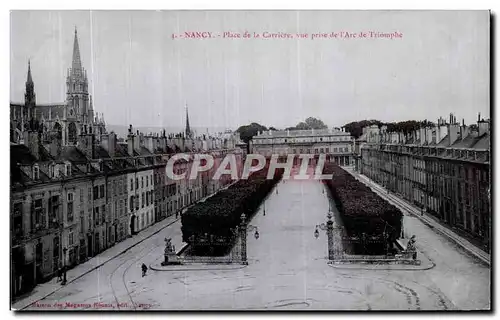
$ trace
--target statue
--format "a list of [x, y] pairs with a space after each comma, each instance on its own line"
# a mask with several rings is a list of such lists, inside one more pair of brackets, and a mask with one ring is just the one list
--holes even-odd
[[413, 235], [408, 242], [406, 250], [407, 253], [412, 254], [413, 258], [413, 260], [416, 260], [417, 254], [415, 244], [416, 240], [414, 239], [416, 238], [415, 235]]
[[162, 266], [170, 265], [175, 264], [180, 264], [179, 260], [176, 253], [175, 247], [171, 242], [171, 238], [165, 238], [164, 241], [165, 241], [164, 258], [164, 262], [161, 263]]
[[165, 255], [174, 253], [175, 255], [175, 248], [171, 243], [171, 238], [165, 238], [164, 240], [166, 244], [165, 247], [165, 252], [164, 250]]

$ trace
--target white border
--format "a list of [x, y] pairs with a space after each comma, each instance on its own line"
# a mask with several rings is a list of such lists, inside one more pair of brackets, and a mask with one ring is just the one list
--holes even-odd
[[[172, 2], [143, 0], [139, 1], [112, 1], [98, 0], [76, 1], [33, 1], [2, 1], [0, 13], [1, 30], [0, 35], [1, 50], [0, 75], [1, 80], [0, 101], [4, 102], [0, 109], [0, 117], [3, 121], [1, 140], [4, 145], [1, 150], [7, 151], [8, 145], [8, 128], [7, 119], [9, 119], [10, 65], [9, 61], [10, 53], [10, 10], [48, 9], [110, 9], [114, 10], [135, 9], [149, 10], [166, 9], [174, 10], [179, 9], [288, 9], [378, 9], [406, 10], [411, 9], [476, 10], [492, 9], [496, 13], [500, 12], [498, 1], [489, 0], [461, 1], [445, 1], [431, 0], [409, 1], [350, 1], [336, 2], [320, 0], [294, 1], [255, 0], [251, 1], [192, 1]], [[9, 157], [2, 157], [0, 182], [2, 181], [0, 194], [3, 212], [3, 236], [1, 256], [5, 259], [0, 272], [4, 280], [0, 299], [3, 303], [2, 313], [8, 317], [13, 317], [13, 313], [8, 311], [10, 306], [9, 263], [9, 210]], [[413, 314], [398, 314], [394, 316], [407, 318], [422, 317], [414, 312]], [[494, 231], [498, 231], [498, 217], [495, 217]], [[369, 315], [355, 314], [356, 318], [364, 318]], [[212, 318], [221, 316], [214, 314], [203, 314]], [[498, 81], [492, 90], [499, 92]], [[185, 316], [181, 314], [169, 314], [168, 317]], [[496, 136], [494, 149], [498, 149], [498, 140]], [[499, 195], [500, 187], [496, 187], [495, 196]], [[498, 40], [498, 32], [495, 32], [495, 44]], [[251, 317], [262, 317], [264, 314], [256, 314]], [[301, 314], [296, 318], [301, 318], [308, 315]], [[99, 317], [107, 317], [111, 315], [105, 314]], [[493, 120], [497, 120], [498, 111]], [[498, 309], [498, 300], [494, 304]], [[71, 316], [66, 313], [63, 318]], [[494, 249], [498, 247], [496, 240]], [[469, 317], [478, 317], [476, 314]], [[287, 316], [285, 313], [280, 316]], [[497, 241], [498, 236], [494, 236]]]

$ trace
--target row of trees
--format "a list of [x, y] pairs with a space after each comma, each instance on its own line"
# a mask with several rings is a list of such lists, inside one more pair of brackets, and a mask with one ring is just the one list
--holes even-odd
[[213, 256], [224, 255], [232, 246], [237, 236], [239, 236], [234, 232], [241, 221], [240, 217], [243, 212], [249, 221], [251, 219], [262, 202], [272, 190], [274, 186], [282, 177], [284, 170], [280, 169], [275, 170], [274, 175], [274, 179], [270, 180], [266, 179], [269, 167], [267, 165], [266, 168], [251, 174], [248, 180], [239, 180], [227, 189], [219, 191], [218, 193], [202, 202], [198, 202], [181, 216], [183, 241], [191, 245], [191, 252], [197, 255]]
[[[342, 127], [355, 138], [359, 138], [362, 134], [363, 127], [374, 125], [380, 126], [387, 125], [387, 132], [402, 132], [406, 135], [420, 128], [434, 126], [434, 123], [426, 120], [421, 121], [411, 120], [396, 122], [384, 122], [372, 119], [373, 120], [364, 120], [347, 123]], [[267, 127], [255, 122], [248, 125], [242, 126], [237, 129], [240, 135], [242, 141], [248, 144], [252, 137], [258, 134], [259, 131], [277, 130], [273, 127]], [[299, 130], [322, 129], [326, 129], [329, 127], [321, 120], [313, 117], [309, 117], [304, 121], [299, 123], [295, 126], [286, 128], [285, 130]]]
[[378, 120], [361, 120], [363, 121], [350, 122], [343, 126], [355, 139], [359, 138], [362, 134], [363, 127], [374, 125], [377, 125], [379, 128], [386, 124], [387, 128], [387, 132], [401, 132], [406, 135], [412, 132], [421, 128], [427, 127], [431, 127], [435, 125], [434, 123], [426, 120], [420, 121], [411, 120], [396, 122], [382, 122]]
[[357, 180], [343, 169], [337, 165], [332, 163], [327, 163], [323, 169], [323, 174], [331, 174], [333, 178], [324, 181], [328, 189], [334, 200], [345, 230], [349, 239], [357, 239], [354, 243], [358, 250], [357, 254], [383, 254], [386, 249], [386, 245], [394, 242], [400, 236], [402, 226], [401, 224], [403, 215], [400, 210], [383, 199], [364, 184]]

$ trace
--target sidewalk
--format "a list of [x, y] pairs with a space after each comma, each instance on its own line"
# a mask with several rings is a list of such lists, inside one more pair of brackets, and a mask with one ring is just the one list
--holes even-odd
[[[174, 214], [142, 231], [138, 234], [121, 242], [83, 263], [75, 267], [67, 272], [67, 284], [68, 284], [95, 270], [106, 263], [127, 251], [171, 225], [180, 220], [180, 216], [177, 220]], [[55, 277], [46, 283], [38, 284], [29, 294], [29, 296], [23, 297], [11, 304], [11, 308], [14, 310], [21, 310], [42, 299], [50, 295], [61, 288], [61, 284], [57, 282], [57, 277]], [[176, 242], [176, 250], [182, 250], [181, 246], [178, 247]]]
[[349, 174], [350, 173], [360, 181], [371, 187], [373, 191], [380, 195], [384, 199], [388, 200], [404, 212], [407, 212], [419, 219], [425, 224], [431, 227], [439, 233], [445, 236], [451, 240], [471, 254], [478, 258], [489, 266], [490, 266], [490, 255], [473, 244], [466, 239], [455, 233], [446, 226], [443, 225], [433, 217], [428, 214], [421, 215], [421, 209], [411, 204], [405, 200], [391, 193], [387, 194], [387, 191], [376, 183], [367, 177], [358, 173], [351, 169], [348, 170]]

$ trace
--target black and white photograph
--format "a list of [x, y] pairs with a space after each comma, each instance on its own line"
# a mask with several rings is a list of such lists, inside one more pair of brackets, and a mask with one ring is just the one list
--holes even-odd
[[9, 186], [10, 246], [10, 309], [16, 311], [304, 311], [492, 311], [492, 251], [494, 234], [492, 204], [491, 11], [479, 10], [84, 10], [11, 10], [9, 26], [10, 86], [10, 182]]

